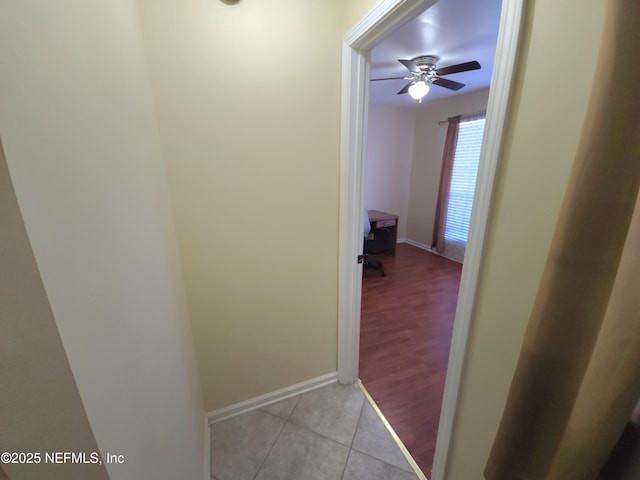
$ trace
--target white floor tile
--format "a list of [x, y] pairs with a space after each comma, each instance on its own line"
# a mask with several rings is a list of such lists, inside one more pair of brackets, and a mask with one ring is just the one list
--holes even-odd
[[290, 418], [291, 422], [307, 428], [312, 431], [347, 446], [351, 446], [365, 397], [357, 385], [342, 385], [335, 383], [325, 387], [308, 392], [302, 395]]
[[254, 410], [238, 416], [212, 424], [211, 429], [211, 475], [220, 480], [253, 480], [255, 476], [285, 424], [284, 420], [259, 410]]
[[398, 446], [369, 402], [365, 402], [352, 447], [361, 452], [413, 473], [413, 469], [404, 456]]
[[255, 480], [283, 480], [287, 479], [322, 480], [340, 480], [342, 476], [349, 451], [348, 447], [311, 432], [304, 428], [289, 423], [285, 427]]
[[417, 480], [415, 473], [411, 473], [359, 452], [352, 449], [350, 454], [344, 474], [343, 480]]

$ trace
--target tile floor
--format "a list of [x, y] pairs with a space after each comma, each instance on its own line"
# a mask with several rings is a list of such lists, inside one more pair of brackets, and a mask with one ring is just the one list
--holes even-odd
[[216, 423], [211, 425], [211, 472], [213, 480], [417, 480], [417, 476], [379, 417], [357, 385], [346, 386], [335, 383]]

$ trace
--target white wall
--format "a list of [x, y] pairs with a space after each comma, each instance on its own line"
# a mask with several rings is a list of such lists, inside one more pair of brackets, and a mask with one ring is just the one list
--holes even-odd
[[489, 89], [482, 89], [431, 102], [424, 102], [417, 111], [415, 126], [415, 136], [411, 174], [407, 237], [421, 244], [431, 246], [442, 164], [442, 158], [447, 129], [447, 124], [440, 125], [439, 122], [457, 115], [467, 115], [479, 112], [486, 109]]
[[365, 205], [368, 209], [384, 211], [398, 215], [398, 238], [406, 237], [408, 217], [411, 165], [413, 156], [416, 109], [409, 107], [399, 107], [371, 104], [369, 108], [365, 170]]
[[68, 360], [100, 451], [125, 455], [125, 464], [106, 466], [112, 480], [202, 479], [203, 466], [203, 409], [167, 194], [154, 109], [135, 12], [130, 0], [114, 0], [110, 2], [7, 0], [0, 3], [0, 129], [12, 180], [37, 262]]

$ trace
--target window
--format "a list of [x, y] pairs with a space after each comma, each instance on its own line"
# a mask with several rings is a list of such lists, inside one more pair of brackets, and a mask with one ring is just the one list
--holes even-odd
[[458, 138], [453, 163], [444, 235], [445, 241], [466, 245], [473, 202], [479, 160], [484, 128], [485, 118], [476, 120], [466, 121], [459, 124]]

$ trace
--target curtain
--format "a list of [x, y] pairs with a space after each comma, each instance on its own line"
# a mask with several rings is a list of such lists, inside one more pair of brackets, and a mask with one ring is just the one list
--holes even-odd
[[443, 254], [445, 247], [445, 242], [444, 237], [449, 195], [453, 165], [457, 142], [461, 116], [456, 116], [448, 119], [448, 127], [446, 136], [442, 162], [439, 191], [437, 202], [432, 243], [431, 247]]
[[[477, 168], [484, 129], [484, 122], [479, 126], [469, 122], [485, 119], [485, 111], [470, 115], [452, 117], [448, 119], [448, 126], [442, 162], [439, 191], [436, 209], [432, 246], [436, 251], [449, 258], [459, 262], [463, 262], [466, 246], [466, 232], [468, 228], [468, 217], [475, 192], [475, 182], [477, 175]], [[458, 193], [452, 194], [452, 189]]]
[[640, 3], [635, 0], [608, 0], [604, 34], [592, 93], [573, 169], [499, 429], [485, 471], [487, 480], [579, 480], [595, 478], [630, 418], [640, 396], [640, 157], [640, 37], [636, 26], [640, 13]]

